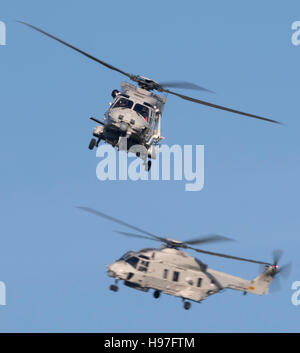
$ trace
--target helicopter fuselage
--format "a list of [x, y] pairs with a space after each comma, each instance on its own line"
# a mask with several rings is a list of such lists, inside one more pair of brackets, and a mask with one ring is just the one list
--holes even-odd
[[120, 147], [120, 137], [126, 137], [126, 149], [128, 152], [133, 145], [140, 145], [144, 146], [147, 152], [146, 158], [153, 158], [151, 151], [151, 145], [159, 142], [161, 138], [160, 121], [166, 99], [162, 96], [154, 94], [148, 90], [123, 82], [121, 86], [121, 91], [114, 90], [112, 94], [114, 101], [110, 104], [110, 108], [104, 113], [104, 121], [94, 129], [93, 134], [98, 140], [95, 145], [97, 146], [101, 140], [114, 146]]
[[[277, 274], [283, 271], [288, 274], [290, 263], [279, 267], [278, 263], [282, 255], [282, 250], [273, 251], [273, 262], [268, 262], [201, 249], [193, 245], [232, 240], [231, 238], [216, 234], [212, 234], [189, 239], [184, 241], [152, 233], [136, 226], [92, 208], [79, 206], [79, 209], [111, 221], [134, 231], [114, 231], [118, 233], [130, 237], [146, 239], [162, 243], [164, 244], [159, 248], [146, 248], [139, 251], [130, 251], [126, 253], [118, 260], [107, 266], [107, 274], [115, 279], [116, 284], [109, 286], [112, 291], [118, 291], [117, 281], [123, 280], [124, 284], [132, 288], [146, 292], [150, 289], [154, 289], [153, 297], [157, 298], [163, 293], [182, 298], [186, 310], [190, 308], [190, 301], [200, 302], [210, 295], [220, 292], [226, 288], [241, 291], [245, 294], [250, 293], [260, 295], [267, 294], [271, 283]], [[199, 259], [190, 255], [181, 249], [194, 251], [198, 253], [255, 264], [264, 265], [264, 271], [252, 280], [245, 279], [212, 269]]]
[[118, 280], [124, 280], [124, 284], [132, 288], [147, 292], [150, 289], [167, 294], [198, 302], [200, 302], [210, 295], [217, 293], [227, 288], [238, 290], [246, 293], [263, 294], [267, 294], [269, 286], [273, 278], [272, 266], [267, 266], [264, 272], [252, 281], [231, 275], [208, 268], [204, 263], [192, 256], [184, 252], [177, 249], [163, 246], [159, 249], [146, 249], [136, 252], [132, 251], [127, 253], [123, 256], [119, 260], [108, 266], [108, 275]]

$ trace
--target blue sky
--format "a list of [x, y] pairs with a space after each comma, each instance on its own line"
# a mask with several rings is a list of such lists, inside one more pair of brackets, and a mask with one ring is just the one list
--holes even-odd
[[[299, 332], [299, 319], [300, 308], [291, 304], [292, 283], [300, 279], [299, 240], [299, 182], [300, 178], [299, 129], [299, 68], [300, 48], [291, 44], [292, 22], [300, 19], [299, 1], [275, 3], [256, 1], [128, 1], [12, 1], [1, 2], [0, 19], [7, 24], [7, 46], [0, 46], [1, 105], [0, 154], [1, 167], [0, 206], [0, 279], [7, 285], [7, 306], [0, 306], [0, 332], [47, 332]], [[205, 145], [205, 186], [201, 192], [184, 192], [185, 181], [114, 181], [100, 182], [96, 177], [96, 169], [99, 159], [87, 148], [94, 125], [87, 119], [92, 115], [101, 117], [108, 106], [111, 91], [120, 85], [122, 77], [49, 39], [19, 24], [15, 20], [27, 21], [65, 39], [96, 56], [128, 72], [145, 75], [159, 81], [186, 80], [214, 90], [216, 94], [187, 91], [183, 93], [246, 111], [267, 116], [284, 122], [286, 126], [278, 126], [237, 116], [169, 96], [161, 124], [168, 145], [179, 144]], [[284, 252], [283, 262], [293, 261], [293, 269], [289, 279], [281, 281], [282, 291], [261, 297], [232, 291], [210, 297], [201, 304], [194, 303], [190, 311], [183, 310], [181, 300], [166, 295], [155, 301], [150, 293], [145, 294], [122, 286], [117, 294], [107, 290], [112, 281], [106, 276], [105, 267], [129, 249], [136, 250], [153, 244], [147, 241], [127, 239], [113, 233], [115, 225], [74, 209], [76, 205], [93, 207], [160, 234], [182, 239], [209, 233], [219, 233], [235, 238], [238, 242], [208, 245], [206, 249], [270, 261], [272, 249], [281, 248]], [[204, 256], [202, 260], [213, 268], [251, 279], [258, 275], [258, 266]]]

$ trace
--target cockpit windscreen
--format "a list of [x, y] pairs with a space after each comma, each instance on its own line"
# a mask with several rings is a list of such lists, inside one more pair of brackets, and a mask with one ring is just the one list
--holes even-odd
[[133, 101], [130, 100], [126, 98], [122, 97], [114, 104], [113, 108], [126, 108], [131, 109], [133, 105]]
[[148, 121], [149, 115], [149, 109], [145, 106], [138, 103], [136, 103], [133, 110], [137, 112], [143, 116], [146, 120], [147, 121]]

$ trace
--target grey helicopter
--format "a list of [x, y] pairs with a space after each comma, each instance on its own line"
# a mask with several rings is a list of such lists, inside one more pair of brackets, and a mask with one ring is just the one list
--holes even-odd
[[[140, 291], [147, 292], [152, 288], [154, 298], [159, 298], [162, 293], [181, 298], [183, 302], [184, 309], [190, 309], [192, 301], [200, 303], [209, 296], [222, 292], [226, 289], [241, 291], [244, 295], [248, 293], [259, 295], [268, 294], [270, 285], [276, 276], [281, 273], [287, 277], [291, 268], [291, 263], [279, 267], [278, 263], [282, 255], [282, 250], [273, 251], [273, 263], [271, 263], [209, 251], [193, 247], [196, 245], [233, 240], [230, 238], [219, 235], [210, 235], [185, 241], [167, 238], [151, 233], [133, 225], [94, 209], [80, 206], [79, 209], [111, 221], [135, 231], [135, 233], [126, 231], [114, 231], [125, 236], [156, 241], [164, 244], [159, 248], [145, 248], [138, 251], [128, 251], [118, 260], [107, 266], [107, 275], [115, 279], [115, 284], [110, 285], [110, 291], [118, 292], [118, 281], [123, 281], [126, 286]], [[179, 249], [193, 250], [198, 253], [258, 264], [263, 266], [263, 270], [256, 278], [249, 280], [218, 271], [210, 268], [201, 260]]]
[[174, 95], [188, 101], [211, 107], [236, 114], [262, 120], [273, 123], [280, 124], [278, 121], [226, 107], [198, 99], [187, 96], [171, 90], [169, 88], [191, 89], [200, 91], [213, 92], [205, 88], [185, 81], [159, 83], [149, 78], [139, 75], [134, 75], [126, 72], [102, 60], [101, 60], [45, 31], [28, 23], [21, 21], [17, 21], [51, 38], [76, 51], [96, 62], [104, 66], [125, 76], [138, 85], [134, 85], [124, 81], [121, 85], [121, 90], [114, 89], [112, 92], [113, 101], [104, 115], [103, 121], [93, 117], [89, 118], [98, 124], [93, 131], [93, 137], [89, 144], [89, 149], [93, 150], [95, 146], [98, 147], [99, 143], [103, 141], [122, 150], [130, 151], [132, 146], [143, 146], [142, 151], [135, 152], [137, 156], [143, 159], [146, 171], [151, 169], [151, 160], [156, 158], [157, 147], [164, 138], [161, 134], [161, 119], [166, 99], [163, 95], [157, 94], [152, 91]]

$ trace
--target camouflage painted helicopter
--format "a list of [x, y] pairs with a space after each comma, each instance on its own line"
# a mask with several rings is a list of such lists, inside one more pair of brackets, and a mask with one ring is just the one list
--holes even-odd
[[161, 135], [161, 120], [162, 114], [166, 100], [164, 96], [151, 92], [156, 91], [173, 95], [189, 101], [226, 111], [237, 114], [278, 124], [279, 122], [271, 119], [247, 113], [180, 94], [167, 88], [178, 88], [191, 89], [212, 92], [207, 89], [192, 83], [186, 82], [171, 82], [159, 83], [149, 78], [143, 76], [130, 74], [119, 69], [87, 53], [31, 24], [20, 21], [19, 22], [63, 44], [110, 69], [118, 72], [137, 84], [137, 86], [124, 82], [121, 85], [121, 91], [115, 90], [112, 91], [112, 96], [114, 100], [104, 115], [103, 122], [91, 116], [91, 120], [99, 124], [93, 131], [94, 138], [91, 139], [89, 146], [91, 150], [102, 140], [114, 146], [120, 147], [120, 139], [126, 136], [126, 145], [121, 148], [128, 151], [132, 146], [137, 145], [144, 147], [145, 153], [139, 153], [136, 155], [144, 160], [145, 169], [149, 170], [151, 166], [151, 158], [155, 159], [156, 155], [154, 146], [158, 145], [163, 138]]
[[[121, 231], [115, 231], [126, 236], [157, 241], [164, 244], [159, 248], [146, 248], [139, 251], [128, 251], [118, 260], [107, 267], [107, 274], [115, 279], [115, 283], [109, 287], [114, 292], [118, 291], [117, 281], [122, 280], [126, 286], [145, 292], [154, 289], [153, 296], [158, 299], [162, 293], [182, 298], [184, 305], [184, 309], [188, 310], [191, 306], [190, 301], [200, 302], [209, 296], [217, 293], [227, 288], [240, 291], [245, 294], [250, 293], [260, 295], [267, 294], [271, 283], [277, 274], [282, 273], [287, 275], [290, 269], [290, 263], [279, 268], [278, 263], [282, 254], [281, 250], [273, 251], [273, 263], [264, 262], [225, 254], [208, 251], [193, 247], [192, 245], [232, 240], [229, 238], [218, 235], [212, 235], [184, 241], [158, 236], [128, 223], [88, 207], [77, 207], [80, 209], [111, 221], [135, 231], [136, 233]], [[188, 249], [201, 253], [231, 259], [264, 265], [264, 271], [252, 280], [249, 280], [211, 269], [202, 261], [179, 249]]]

